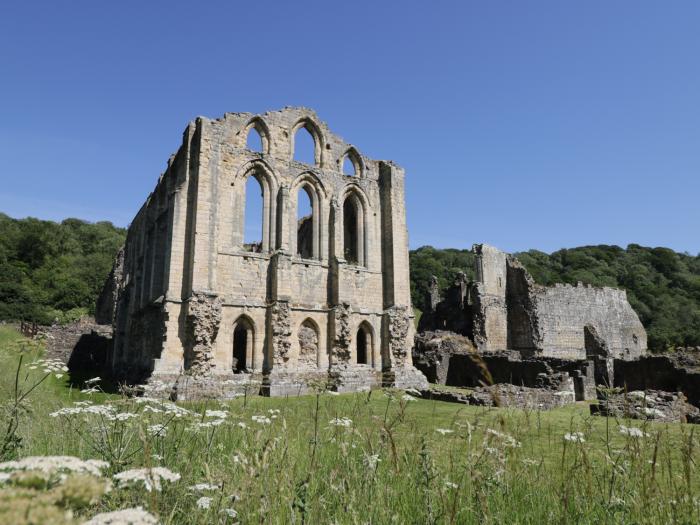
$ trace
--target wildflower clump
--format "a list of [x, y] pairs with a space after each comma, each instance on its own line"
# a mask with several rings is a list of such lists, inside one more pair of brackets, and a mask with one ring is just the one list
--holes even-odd
[[573, 432], [571, 433], [566, 433], [564, 436], [564, 440], [571, 442], [579, 443], [583, 443], [586, 441], [584, 436], [583, 433], [579, 432]]
[[162, 487], [161, 481], [176, 482], [181, 478], [180, 474], [175, 473], [164, 467], [155, 467], [153, 468], [140, 468], [127, 470], [114, 475], [114, 478], [118, 483], [120, 487], [143, 484], [144, 488], [149, 492], [154, 490], [161, 491]]
[[15, 525], [32, 524], [53, 524], [60, 525], [73, 523], [73, 512], [96, 503], [112, 487], [108, 480], [101, 479], [103, 469], [109, 466], [106, 462], [98, 460], [83, 460], [70, 456], [33, 456], [18, 460], [0, 463], [0, 470], [2, 485], [0, 492], [0, 515], [5, 522]]
[[129, 508], [116, 511], [98, 514], [88, 521], [85, 522], [81, 525], [158, 525], [158, 519], [141, 507]]

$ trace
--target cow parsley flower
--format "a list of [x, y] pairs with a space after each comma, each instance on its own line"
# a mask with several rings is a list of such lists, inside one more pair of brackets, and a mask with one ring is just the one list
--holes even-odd
[[211, 507], [211, 503], [213, 498], [205, 496], [202, 496], [197, 500], [196, 504], [198, 508], [203, 509], [209, 509]]
[[122, 412], [114, 415], [107, 416], [107, 419], [114, 421], [119, 421], [121, 422], [126, 421], [133, 418], [137, 418], [138, 416], [137, 414], [126, 412]]
[[147, 427], [147, 431], [151, 436], [165, 437], [167, 433], [167, 426], [163, 424], [154, 424]]
[[349, 427], [353, 424], [352, 420], [346, 417], [341, 417], [343, 418], [335, 418], [329, 421], [329, 425], [336, 426], [345, 427]]
[[271, 419], [266, 416], [262, 415], [254, 415], [250, 418], [255, 422], [261, 424], [269, 424], [271, 423]]
[[581, 432], [575, 432], [571, 433], [567, 433], [563, 436], [566, 441], [578, 443], [583, 443], [586, 441], [583, 433]]
[[198, 492], [211, 491], [215, 490], [219, 490], [219, 485], [206, 483], [199, 483], [188, 487], [190, 490]]
[[100, 382], [101, 380], [102, 379], [98, 376], [87, 380], [84, 383], [87, 385], [89, 385]]
[[135, 508], [129, 508], [116, 511], [98, 514], [88, 521], [83, 523], [83, 525], [158, 525], [157, 518], [139, 506]]
[[402, 400], [407, 402], [414, 401], [417, 399], [411, 395], [407, 394], [403, 394], [401, 398]]
[[485, 433], [500, 440], [505, 447], [517, 448], [521, 446], [521, 443], [516, 440], [508, 434], [498, 431], [494, 429], [488, 428]]
[[623, 425], [620, 425], [619, 432], [624, 435], [635, 438], [639, 438], [648, 437], [649, 434], [636, 427], [627, 427]]
[[0, 471], [7, 472], [30, 471], [37, 471], [48, 474], [64, 472], [70, 472], [88, 474], [98, 477], [101, 476], [101, 471], [109, 466], [108, 462], [94, 459], [84, 460], [71, 456], [31, 456], [17, 460], [0, 463]]
[[373, 471], [377, 469], [378, 464], [381, 460], [378, 454], [374, 454], [370, 455], [366, 454], [363, 458], [363, 463], [365, 467], [369, 470]]
[[176, 482], [181, 478], [180, 474], [175, 473], [164, 467], [156, 467], [152, 468], [141, 468], [124, 471], [113, 476], [119, 483], [120, 487], [142, 482], [149, 493], [154, 489], [157, 491], [161, 491], [161, 480], [172, 482]]
[[459, 487], [459, 485], [455, 483], [448, 480], [447, 479], [444, 483], [447, 488], [454, 489], [458, 489]]
[[221, 419], [225, 419], [228, 415], [229, 414], [225, 411], [219, 410], [206, 410], [205, 412], [205, 416], [208, 417]]
[[454, 432], [454, 430], [441, 428], [436, 428], [435, 430], [442, 435], [444, 435], [449, 434]]

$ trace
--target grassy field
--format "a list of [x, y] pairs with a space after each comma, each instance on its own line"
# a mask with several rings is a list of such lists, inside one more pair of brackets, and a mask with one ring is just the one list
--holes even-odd
[[[63, 513], [54, 523], [80, 523], [99, 512], [142, 506], [164, 523], [202, 524], [217, 523], [400, 523], [528, 523], [698, 523], [700, 519], [699, 439], [696, 426], [607, 419], [589, 415], [586, 403], [546, 412], [483, 408], [414, 399], [400, 391], [377, 391], [347, 395], [322, 394], [295, 398], [240, 398], [233, 401], [175, 405], [71, 390], [54, 374], [33, 391], [19, 424], [20, 446], [13, 452], [17, 457], [67, 455], [107, 461], [102, 479], [111, 478], [114, 486], [107, 494], [94, 496], [89, 504], [65, 496], [48, 498], [45, 504], [74, 511], [72, 518]], [[16, 333], [0, 327], [0, 377], [3, 399], [12, 399], [18, 355]], [[161, 490], [148, 490], [136, 475], [130, 484], [113, 475], [130, 469], [164, 467], [180, 479], [162, 482]], [[0, 492], [0, 522], [24, 504], [10, 480]], [[53, 481], [31, 486], [33, 505], [41, 505], [36, 492], [56, 490]], [[44, 373], [36, 368], [26, 378], [31, 382]]]

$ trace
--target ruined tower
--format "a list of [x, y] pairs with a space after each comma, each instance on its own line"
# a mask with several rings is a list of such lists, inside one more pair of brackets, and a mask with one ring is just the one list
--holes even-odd
[[[176, 386], [179, 397], [194, 397], [200, 393], [225, 397], [246, 385], [260, 384], [263, 392], [273, 396], [305, 391], [312, 382], [327, 382], [337, 390], [353, 390], [378, 384], [421, 387], [426, 380], [410, 363], [414, 328], [410, 294], [403, 170], [392, 162], [371, 160], [330, 131], [309, 108], [286, 108], [260, 115], [232, 112], [217, 120], [198, 118], [186, 128], [181, 146], [129, 228], [125, 247], [99, 301], [101, 320], [114, 324], [114, 348], [111, 363], [116, 373], [128, 379], [158, 379], [165, 385]], [[246, 240], [246, 190], [251, 191], [251, 180], [262, 198], [259, 241]], [[294, 160], [298, 133], [308, 133], [313, 141], [313, 160], [307, 163]], [[301, 196], [309, 200], [311, 212], [299, 219], [298, 208]], [[249, 149], [248, 140], [252, 134], [259, 136], [259, 150]]]

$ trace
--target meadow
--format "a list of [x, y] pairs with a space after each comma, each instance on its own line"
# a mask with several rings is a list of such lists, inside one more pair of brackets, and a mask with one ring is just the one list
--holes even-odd
[[[244, 396], [229, 402], [174, 403], [146, 398], [129, 398], [100, 392], [100, 380], [71, 388], [67, 372], [57, 363], [40, 362], [42, 346], [29, 343], [8, 327], [0, 327], [0, 440], [5, 444], [14, 420], [17, 430], [0, 457], [0, 523], [83, 523], [100, 514], [141, 506], [141, 523], [185, 524], [282, 523], [336, 524], [481, 523], [541, 524], [546, 523], [698, 523], [700, 519], [700, 439], [695, 425], [663, 424], [591, 416], [585, 402], [547, 412], [467, 406], [419, 399], [401, 390], [377, 390], [340, 396], [320, 390], [316, 395], [282, 398]], [[120, 523], [109, 518], [96, 518], [88, 523]], [[16, 400], [38, 384], [19, 404]], [[64, 456], [96, 461], [82, 463]]]

